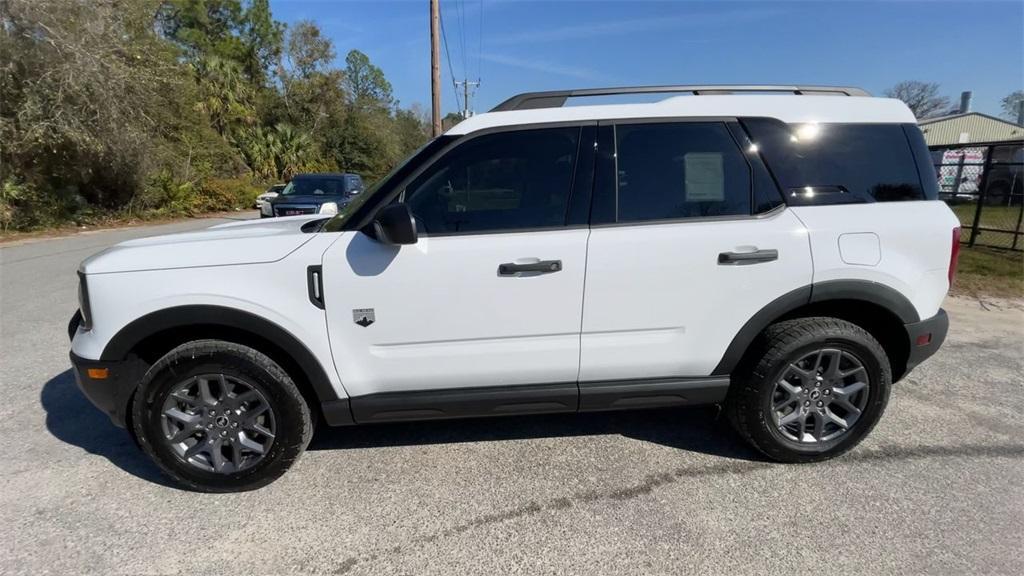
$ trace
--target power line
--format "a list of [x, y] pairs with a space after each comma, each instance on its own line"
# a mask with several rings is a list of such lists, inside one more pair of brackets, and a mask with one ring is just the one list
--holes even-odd
[[478, 40], [478, 48], [477, 71], [478, 83], [481, 79], [482, 57], [483, 27], [483, 0], [479, 0], [479, 17]]
[[[454, 74], [452, 67], [446, 34], [443, 15], [443, 10], [441, 10], [439, 16], [441, 26], [442, 36], [449, 72], [453, 85], [453, 92], [456, 98], [457, 107], [459, 104], [459, 96]], [[460, 105], [459, 109], [463, 109]]]
[[468, 72], [466, 52], [466, 27], [465, 8], [463, 0], [458, 0], [456, 5], [459, 24], [459, 28], [461, 47], [461, 55], [463, 67], [463, 76], [464, 78], [468, 76]]

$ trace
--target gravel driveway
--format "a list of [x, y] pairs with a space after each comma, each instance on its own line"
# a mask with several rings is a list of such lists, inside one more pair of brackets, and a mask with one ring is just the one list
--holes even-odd
[[66, 324], [74, 310], [77, 262], [107, 245], [130, 238], [211, 225], [210, 220], [85, 234], [0, 247], [0, 470], [0, 573], [371, 574], [820, 574], [1020, 574], [1024, 537], [1024, 305], [950, 298], [951, 333], [943, 350], [896, 387], [887, 414], [870, 438], [846, 457], [816, 465], [789, 466], [766, 463], [734, 437], [711, 409], [402, 424], [319, 431], [309, 452], [279, 481], [252, 494], [208, 495], [186, 492], [168, 485], [122, 430], [114, 427], [77, 392], [69, 369]]

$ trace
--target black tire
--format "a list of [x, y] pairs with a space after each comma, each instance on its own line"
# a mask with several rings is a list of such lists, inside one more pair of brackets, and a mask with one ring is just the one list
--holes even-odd
[[[310, 408], [288, 374], [270, 358], [254, 349], [242, 345], [216, 340], [200, 340], [186, 343], [170, 351], [148, 370], [132, 401], [132, 427], [139, 445], [169, 477], [188, 489], [206, 492], [233, 492], [257, 489], [275, 481], [297, 460], [311, 439], [313, 428]], [[165, 434], [163, 410], [170, 394], [182, 383], [199, 375], [222, 375], [259, 392], [275, 422], [274, 434], [265, 452], [249, 467], [229, 472], [206, 471], [187, 461], [172, 448], [172, 443]]]
[[[822, 461], [838, 456], [853, 448], [871, 431], [883, 413], [889, 398], [892, 381], [891, 367], [885, 351], [873, 336], [855, 324], [831, 317], [810, 317], [781, 322], [770, 326], [755, 342], [735, 375], [726, 404], [726, 413], [737, 432], [755, 448], [770, 458], [781, 462], [798, 463]], [[776, 382], [784, 377], [791, 364], [823, 348], [839, 350], [859, 360], [867, 375], [866, 396], [858, 418], [850, 428], [834, 439], [809, 443], [792, 440], [777, 424], [773, 406]]]

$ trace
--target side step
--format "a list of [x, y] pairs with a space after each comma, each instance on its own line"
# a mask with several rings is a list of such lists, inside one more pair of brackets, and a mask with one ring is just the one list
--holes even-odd
[[717, 403], [724, 400], [729, 384], [729, 377], [701, 377], [697, 378], [668, 378], [513, 386], [460, 388], [454, 389], [381, 393], [350, 398], [350, 404], [353, 417], [356, 423], [408, 421], [552, 413], [609, 411]]

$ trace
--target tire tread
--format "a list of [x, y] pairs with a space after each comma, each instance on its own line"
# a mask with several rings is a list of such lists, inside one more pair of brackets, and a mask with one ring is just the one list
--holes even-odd
[[[149, 368], [143, 378], [133, 400], [132, 419], [133, 434], [141, 448], [157, 465], [164, 474], [186, 489], [204, 492], [233, 492], [257, 489], [274, 481], [294, 463], [309, 444], [313, 433], [312, 418], [309, 407], [292, 379], [279, 365], [266, 355], [250, 347], [226, 341], [208, 339], [187, 342], [171, 350]], [[276, 385], [281, 387], [286, 395], [298, 400], [302, 414], [302, 428], [297, 450], [289, 450], [275, 465], [276, 470], [269, 474], [252, 476], [245, 484], [234, 484], [228, 487], [219, 487], [204, 483], [199, 483], [181, 474], [172, 467], [167, 465], [154, 449], [143, 428], [145, 419], [142, 412], [146, 403], [144, 399], [150, 385], [159, 374], [182, 363], [215, 354], [223, 354], [245, 359], [267, 372]], [[238, 367], [226, 363], [224, 367]]]
[[878, 417], [859, 430], [854, 441], [844, 441], [832, 449], [820, 453], [798, 452], [788, 449], [766, 433], [766, 415], [759, 405], [762, 386], [767, 386], [774, 365], [790, 350], [810, 341], [843, 339], [858, 342], [870, 351], [881, 368], [879, 417], [888, 402], [891, 380], [891, 367], [884, 349], [872, 335], [860, 326], [835, 317], [805, 317], [779, 322], [770, 326], [755, 340], [733, 378], [725, 408], [726, 415], [736, 431], [752, 446], [766, 456], [777, 461], [795, 463], [822, 461], [839, 456], [853, 448], [877, 423]]

